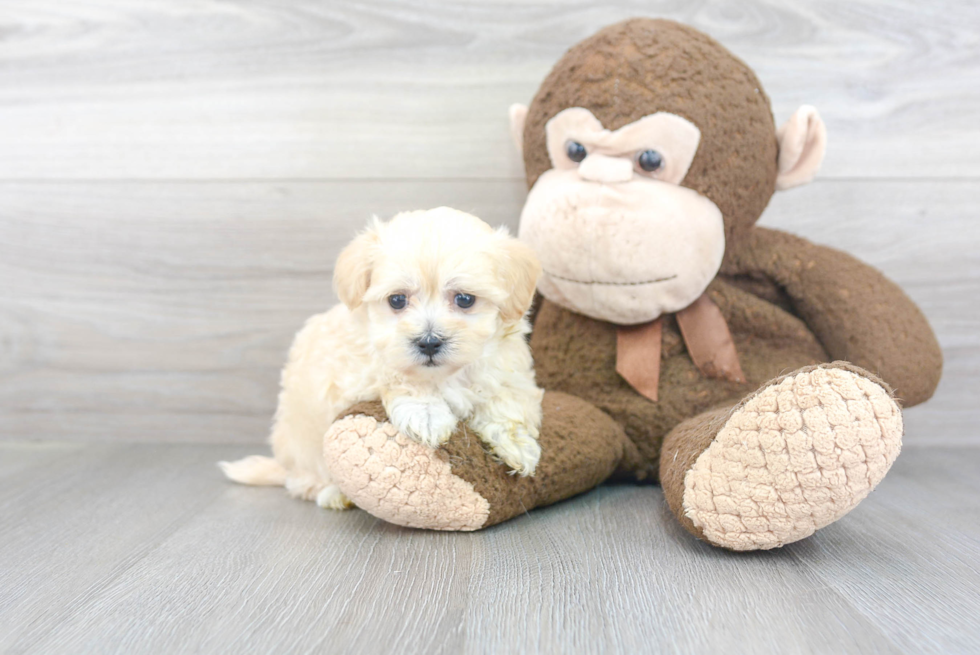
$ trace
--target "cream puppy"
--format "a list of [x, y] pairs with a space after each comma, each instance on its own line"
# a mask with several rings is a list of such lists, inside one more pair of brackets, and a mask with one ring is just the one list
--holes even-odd
[[537, 440], [543, 392], [536, 386], [526, 334], [531, 331], [526, 316], [541, 267], [530, 248], [508, 235], [505, 229], [494, 230], [476, 217], [446, 207], [431, 210], [401, 213], [385, 224], [376, 219], [338, 256], [333, 283], [342, 304], [310, 318], [295, 338], [281, 378], [281, 391], [270, 440], [274, 458], [256, 456], [219, 464], [228, 478], [245, 484], [284, 485], [292, 496], [316, 501], [319, 506], [340, 509], [351, 503], [331, 481], [322, 454], [322, 439], [337, 415], [357, 402], [381, 399], [391, 422], [405, 435], [433, 448], [444, 443], [462, 420], [485, 442], [499, 459], [519, 474], [532, 476], [541, 454]]

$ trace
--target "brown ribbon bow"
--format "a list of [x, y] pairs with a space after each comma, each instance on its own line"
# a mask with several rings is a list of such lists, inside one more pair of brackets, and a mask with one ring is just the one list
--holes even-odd
[[[696, 301], [686, 308], [676, 313], [676, 318], [688, 352], [699, 371], [708, 378], [721, 379], [742, 383], [746, 382], [731, 334], [724, 317], [717, 306], [706, 294], [702, 294]], [[653, 321], [635, 326], [618, 327], [616, 371], [635, 389], [650, 400], [657, 401], [661, 359], [662, 317]]]

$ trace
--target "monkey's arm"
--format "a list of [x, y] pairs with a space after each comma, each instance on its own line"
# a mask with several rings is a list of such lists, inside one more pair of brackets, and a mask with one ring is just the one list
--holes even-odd
[[943, 361], [940, 347], [923, 313], [901, 289], [877, 270], [849, 255], [831, 248], [814, 244], [802, 238], [775, 230], [755, 228], [739, 242], [733, 257], [726, 264], [723, 273], [739, 275], [764, 275], [782, 287], [790, 297], [797, 312], [814, 333], [832, 358], [849, 361], [877, 374], [892, 387], [907, 407], [923, 402], [932, 396], [940, 379]]

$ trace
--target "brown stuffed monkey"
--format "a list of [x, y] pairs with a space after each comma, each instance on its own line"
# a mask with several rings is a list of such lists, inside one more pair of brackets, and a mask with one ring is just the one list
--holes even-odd
[[532, 343], [539, 385], [545, 388], [542, 458], [534, 478], [513, 477], [462, 430], [433, 452], [396, 433], [378, 404], [359, 405], [335, 423], [325, 438], [326, 461], [338, 463], [330, 473], [345, 495], [371, 514], [401, 525], [444, 530], [477, 530], [590, 489], [612, 477], [661, 483], [671, 511], [691, 534], [732, 550], [770, 549], [798, 540], [851, 511], [881, 480], [898, 454], [903, 430], [901, 408], [930, 398], [941, 376], [942, 353], [922, 313], [896, 285], [849, 255], [779, 231], [754, 227], [774, 191], [810, 182], [822, 159], [827, 135], [816, 110], [805, 106], [777, 131], [768, 99], [752, 71], [714, 40], [691, 28], [666, 20], [635, 19], [606, 28], [570, 49], [546, 78], [529, 108], [511, 108], [512, 129], [523, 155], [530, 192], [521, 219], [520, 237], [535, 248], [543, 265]]

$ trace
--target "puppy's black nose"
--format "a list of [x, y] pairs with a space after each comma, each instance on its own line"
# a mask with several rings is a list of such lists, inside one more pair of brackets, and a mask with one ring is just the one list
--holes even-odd
[[436, 355], [444, 343], [439, 337], [433, 334], [427, 334], [416, 341], [418, 349], [425, 355], [430, 358]]

